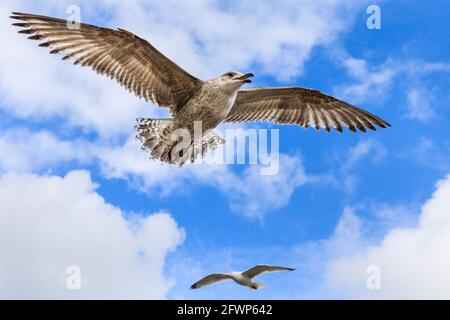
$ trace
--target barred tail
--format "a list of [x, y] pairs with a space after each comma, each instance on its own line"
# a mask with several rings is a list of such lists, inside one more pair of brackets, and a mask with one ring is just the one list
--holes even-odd
[[135, 137], [143, 144], [142, 149], [147, 152], [152, 160], [159, 160], [166, 163], [181, 166], [185, 165], [188, 162], [194, 162], [200, 156], [204, 157], [208, 151], [216, 149], [219, 144], [225, 143], [225, 141], [214, 133], [211, 132], [204, 136], [201, 143], [193, 143], [193, 141], [184, 137], [181, 139], [175, 134], [172, 125], [174, 120], [168, 119], [141, 119], [136, 120], [140, 123], [135, 127], [139, 134]]

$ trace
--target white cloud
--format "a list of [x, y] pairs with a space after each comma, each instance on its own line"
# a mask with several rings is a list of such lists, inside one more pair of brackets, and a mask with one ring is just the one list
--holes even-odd
[[293, 194], [299, 187], [311, 182], [310, 178], [305, 173], [301, 159], [285, 155], [280, 158], [282, 165], [280, 171], [277, 175], [267, 176], [260, 175], [258, 167], [253, 166], [243, 171], [242, 175], [238, 175], [230, 171], [217, 172], [213, 178], [204, 176], [203, 183], [209, 183], [223, 193], [228, 199], [232, 210], [247, 217], [262, 219], [268, 213], [280, 209], [288, 204]]
[[337, 162], [340, 163], [333, 179], [334, 184], [340, 188], [344, 185], [344, 192], [353, 193], [361, 179], [361, 176], [354, 173], [356, 167], [362, 163], [368, 164], [366, 163], [378, 164], [384, 160], [388, 152], [383, 143], [378, 140], [371, 138], [362, 139], [354, 146], [350, 148], [345, 152], [338, 150], [333, 157], [330, 158], [333, 163]]
[[281, 155], [280, 160], [280, 170], [277, 174], [273, 175], [264, 176], [260, 174], [260, 168], [256, 166], [252, 166], [246, 169], [241, 176], [229, 171], [215, 173], [213, 177], [209, 176], [202, 181], [205, 183], [210, 183], [223, 192], [229, 199], [233, 210], [251, 218], [258, 218], [262, 219], [268, 212], [279, 209], [287, 205], [293, 194], [296, 189], [312, 181], [305, 173], [301, 158], [294, 156]]
[[354, 101], [354, 103], [359, 103], [367, 101], [376, 97], [382, 96], [389, 87], [397, 72], [397, 70], [391, 66], [391, 62], [389, 61], [380, 66], [374, 67], [369, 66], [365, 60], [352, 58], [353, 57], [346, 57], [342, 62], [347, 71], [356, 81], [352, 84], [337, 87], [335, 90], [339, 96], [350, 101]]
[[358, 142], [356, 146], [350, 149], [348, 156], [342, 168], [346, 171], [350, 170], [352, 168], [365, 158], [368, 157], [374, 162], [378, 162], [385, 158], [387, 151], [383, 144], [379, 141], [372, 138], [368, 138], [370, 139], [365, 139]]
[[81, 141], [62, 141], [49, 132], [44, 131], [32, 133], [24, 129], [17, 129], [3, 131], [0, 137], [0, 154], [2, 155], [0, 159], [0, 172], [4, 172], [13, 171], [17, 173], [34, 172], [44, 169], [48, 169], [61, 163], [72, 161], [86, 162], [90, 159], [89, 150], [91, 148], [89, 143]]
[[428, 168], [432, 168], [439, 171], [443, 173], [449, 172], [450, 168], [450, 164], [448, 161], [448, 156], [450, 153], [450, 141], [440, 138], [436, 139], [432, 139], [425, 136], [421, 136], [418, 140], [412, 141], [410, 146], [401, 155], [402, 158], [412, 159], [420, 165]]
[[138, 142], [130, 138], [125, 145], [114, 148], [106, 148], [100, 151], [98, 156], [103, 172], [106, 177], [133, 181], [134, 185], [139, 187], [143, 192], [151, 194], [155, 192], [167, 195], [175, 190], [177, 194], [188, 193], [193, 184], [198, 183], [215, 188], [221, 192], [229, 199], [231, 208], [242, 215], [253, 218], [263, 218], [266, 213], [280, 208], [286, 205], [296, 188], [312, 181], [306, 174], [301, 159], [296, 156], [281, 155], [279, 172], [274, 175], [266, 176], [260, 175], [260, 166], [252, 165], [239, 174], [233, 172], [228, 165], [208, 165], [204, 164], [187, 166], [182, 168], [176, 168], [149, 160], [146, 155], [139, 148]]
[[370, 65], [365, 59], [357, 59], [344, 54], [337, 54], [336, 58], [340, 61], [348, 73], [355, 81], [346, 85], [341, 85], [335, 88], [335, 94], [343, 99], [357, 103], [368, 103], [374, 101], [378, 102], [382, 99], [386, 99], [390, 94], [393, 86], [401, 84], [407, 93], [405, 97], [408, 103], [407, 114], [408, 117], [422, 121], [426, 121], [432, 118], [435, 114], [431, 99], [433, 88], [428, 86], [423, 79], [427, 75], [439, 73], [450, 73], [450, 64], [442, 63], [433, 63], [425, 61], [416, 60], [400, 61], [393, 59], [387, 59], [385, 62], [378, 65]]
[[[73, 171], [65, 177], [7, 174], [0, 177], [0, 298], [37, 298], [64, 299], [119, 298], [156, 299], [164, 298], [174, 281], [165, 277], [163, 271], [166, 255], [182, 243], [185, 235], [168, 213], [160, 213], [139, 217], [127, 214], [109, 204], [95, 191], [96, 187], [91, 180], [88, 173], [83, 171]], [[67, 289], [66, 284], [68, 277], [67, 268], [72, 265], [78, 265], [81, 269], [81, 291], [71, 291]]]
[[[422, 208], [419, 220], [415, 227], [395, 227], [385, 235], [380, 244], [365, 245], [351, 253], [342, 255], [331, 261], [328, 268], [327, 277], [328, 284], [342, 297], [360, 298], [415, 299], [421, 298], [430, 299], [450, 299], [450, 278], [447, 273], [450, 268], [450, 252], [448, 248], [450, 244], [450, 176], [438, 183], [437, 189], [433, 195]], [[377, 265], [381, 271], [381, 290], [367, 290], [366, 283], [368, 276], [366, 268], [371, 265]], [[365, 237], [357, 237], [354, 243], [362, 243]], [[355, 235], [361, 228], [356, 228]]]
[[[304, 0], [295, 1], [285, 0], [279, 1], [275, 7], [272, 1], [259, 1], [257, 5], [250, 0], [225, 2], [211, 0], [189, 1], [167, 0], [169, 1], [154, 1], [150, 4], [144, 1], [136, 1], [131, 4], [120, 1], [108, 1], [118, 9], [114, 14], [116, 21], [122, 25], [127, 24], [141, 34], [147, 35], [178, 61], [201, 76], [208, 77], [215, 76], [233, 68], [244, 69], [257, 65], [261, 67], [263, 73], [269, 74], [278, 78], [287, 79], [302, 73], [303, 65], [309, 57], [311, 51], [315, 46], [328, 44], [334, 41], [339, 34], [346, 31], [357, 8], [362, 8], [364, 4], [360, 1], [331, 0], [316, 2]], [[180, 45], [184, 49], [179, 51]]]
[[202, 164], [191, 165], [180, 168], [149, 160], [146, 154], [140, 148], [140, 144], [132, 136], [123, 144], [112, 146], [101, 141], [93, 142], [82, 140], [63, 140], [48, 131], [32, 132], [25, 130], [6, 130], [0, 140], [0, 152], [3, 156], [0, 160], [0, 173], [12, 171], [17, 173], [36, 172], [47, 172], [57, 168], [61, 165], [74, 162], [82, 166], [89, 166], [93, 164], [99, 164], [102, 175], [108, 179], [120, 179], [129, 182], [131, 186], [143, 193], [153, 196], [157, 194], [164, 197], [175, 193], [179, 196], [183, 194], [189, 194], [195, 184], [212, 187], [222, 193], [229, 201], [231, 209], [247, 217], [261, 219], [269, 212], [276, 210], [286, 205], [294, 192], [299, 187], [318, 179], [308, 176], [305, 172], [301, 157], [295, 156], [281, 155], [279, 161], [279, 170], [277, 174], [265, 176], [261, 175], [260, 165], [252, 165], [238, 173], [233, 172], [231, 166]]
[[427, 90], [422, 89], [418, 88], [413, 88], [407, 93], [408, 107], [408, 117], [412, 119], [416, 119], [424, 122], [428, 121], [436, 116], [434, 109], [432, 105], [433, 99], [432, 94]]

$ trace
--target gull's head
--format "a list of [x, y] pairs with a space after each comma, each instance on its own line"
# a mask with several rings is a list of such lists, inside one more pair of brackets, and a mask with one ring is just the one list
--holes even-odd
[[214, 78], [214, 82], [225, 91], [234, 91], [238, 90], [241, 86], [247, 83], [253, 82], [249, 79], [255, 76], [251, 73], [244, 74], [239, 72], [234, 71], [230, 71], [215, 79]]

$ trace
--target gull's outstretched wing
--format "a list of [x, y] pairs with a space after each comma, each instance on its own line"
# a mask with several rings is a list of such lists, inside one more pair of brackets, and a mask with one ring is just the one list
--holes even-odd
[[77, 26], [65, 20], [30, 14], [13, 12], [11, 18], [22, 22], [13, 25], [23, 28], [19, 33], [28, 34], [30, 40], [43, 40], [41, 47], [49, 47], [53, 49], [50, 53], [54, 54], [61, 53], [65, 54], [62, 60], [74, 59], [76, 64], [90, 67], [98, 73], [106, 75], [116, 80], [130, 91], [134, 92], [138, 96], [161, 106], [170, 108], [172, 113], [176, 113], [193, 94], [202, 82], [189, 74], [166, 57], [149, 43], [130, 32], [120, 29], [114, 30], [81, 23]]
[[375, 125], [384, 128], [391, 126], [386, 121], [366, 111], [330, 96], [324, 94], [318, 91], [297, 87], [288, 87], [284, 88], [258, 88], [239, 91], [236, 101], [225, 122], [236, 122], [271, 121], [280, 124], [294, 124], [306, 127], [311, 126], [317, 129], [323, 128], [330, 132], [332, 127], [342, 133], [344, 125], [354, 132], [358, 129], [363, 132], [366, 132], [366, 128], [376, 130]]
[[295, 269], [291, 268], [280, 267], [267, 265], [258, 265], [244, 272], [243, 275], [246, 276], [251, 279], [263, 273], [267, 272], [286, 271], [295, 271]]
[[227, 280], [231, 280], [233, 278], [229, 275], [225, 274], [212, 274], [200, 280], [190, 287], [192, 289], [198, 289], [203, 287], [209, 285], [219, 282]]

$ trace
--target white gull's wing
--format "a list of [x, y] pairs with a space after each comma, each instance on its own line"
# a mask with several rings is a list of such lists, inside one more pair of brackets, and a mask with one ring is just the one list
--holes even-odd
[[200, 280], [190, 287], [192, 289], [196, 289], [219, 282], [227, 280], [231, 280], [234, 278], [227, 274], [221, 274], [215, 273], [217, 274], [212, 274]]
[[263, 273], [267, 272], [286, 271], [295, 271], [295, 269], [291, 268], [282, 267], [266, 265], [258, 265], [254, 267], [244, 272], [243, 271], [243, 275], [251, 279]]

